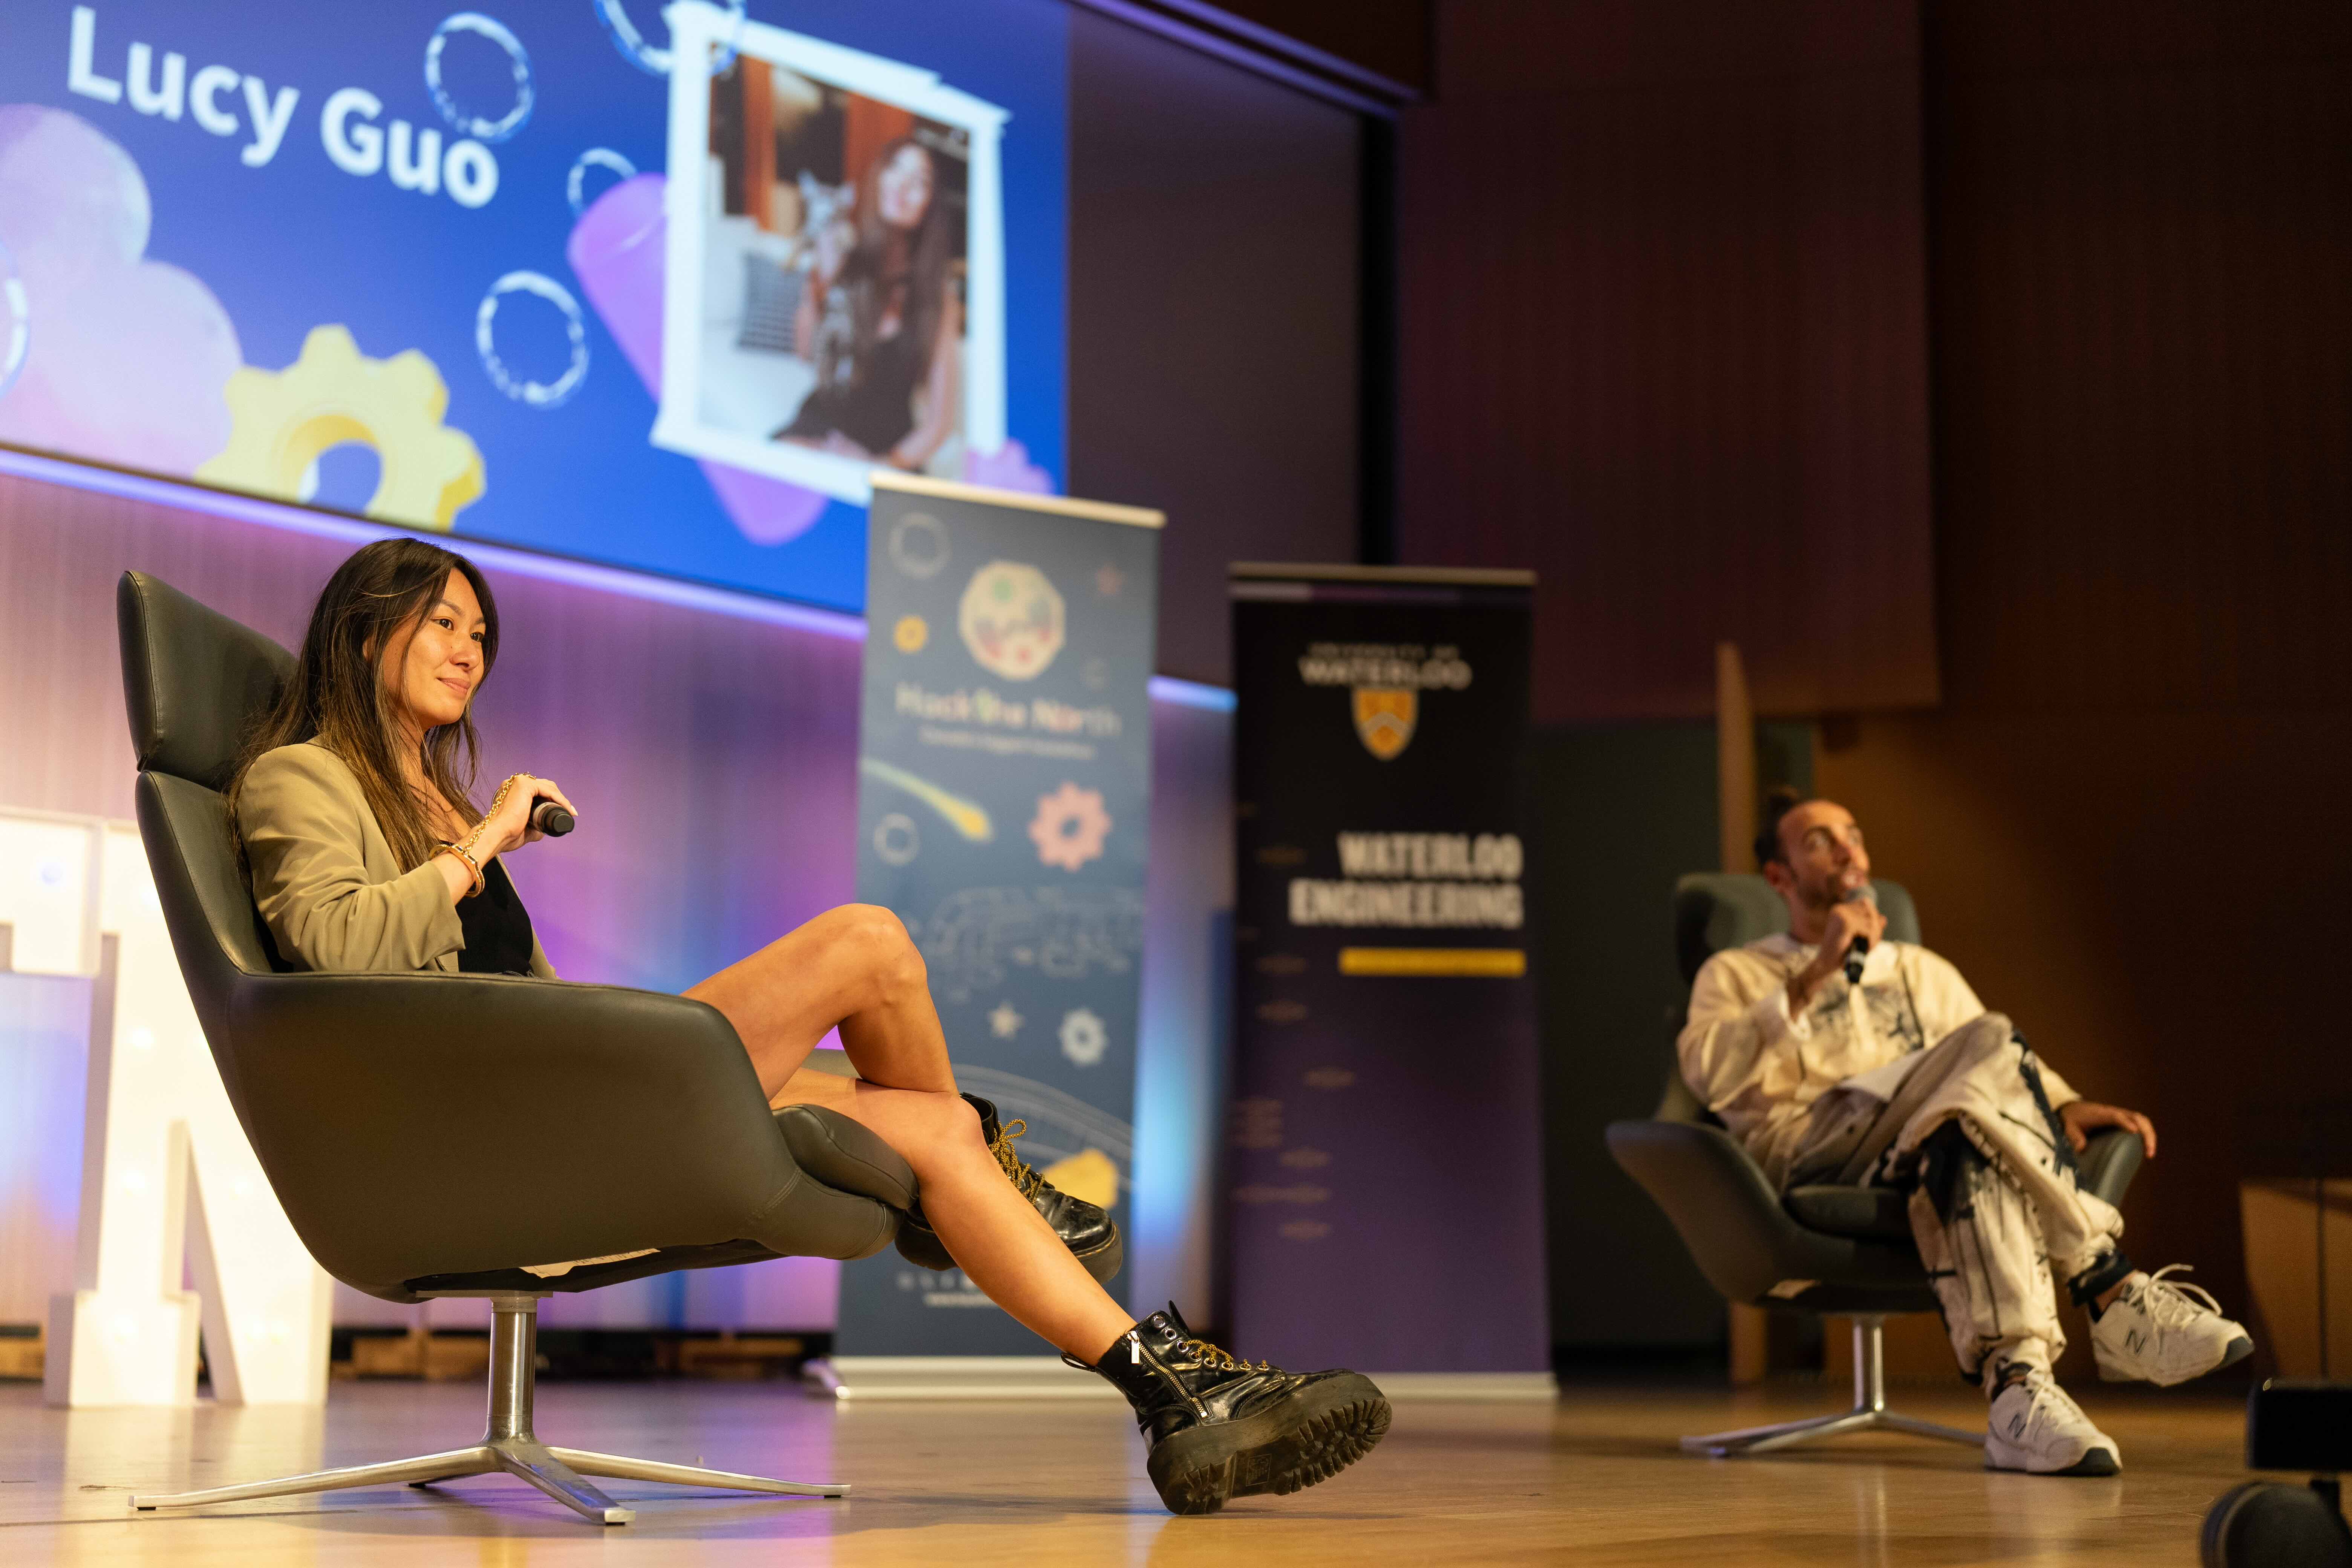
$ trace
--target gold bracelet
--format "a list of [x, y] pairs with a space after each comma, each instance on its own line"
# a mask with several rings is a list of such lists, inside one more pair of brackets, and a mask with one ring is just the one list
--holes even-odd
[[482, 856], [478, 845], [487, 824], [487, 818], [481, 823], [478, 823], [460, 846], [468, 859], [477, 868], [477, 892], [481, 891], [485, 884], [488, 863], [496, 856]]
[[442, 852], [455, 855], [468, 872], [472, 884], [460, 895], [460, 899], [471, 898], [481, 892], [485, 885], [484, 874], [480, 864], [465, 846], [455, 842], [446, 842], [441, 847]]
[[517, 778], [528, 775], [510, 775], [502, 782], [488, 808], [484, 814], [485, 819], [497, 814], [511, 792], [512, 786]]
[[486, 885], [483, 868], [471, 851], [464, 845], [453, 841], [443, 843], [441, 851], [456, 855], [468, 870], [472, 879], [472, 886], [461, 898], [470, 898], [482, 892]]

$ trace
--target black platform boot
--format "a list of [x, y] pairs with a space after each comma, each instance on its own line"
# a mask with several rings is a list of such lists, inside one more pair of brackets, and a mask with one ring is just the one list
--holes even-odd
[[[982, 1117], [983, 1137], [991, 1152], [1024, 1197], [1027, 1197], [1098, 1284], [1109, 1281], [1123, 1266], [1123, 1243], [1118, 1228], [1104, 1208], [1061, 1192], [1018, 1158], [1012, 1144], [1025, 1130], [1025, 1124], [1016, 1120], [1008, 1130], [1002, 1126], [993, 1102], [970, 1093], [961, 1096]], [[945, 1270], [955, 1267], [954, 1261], [928, 1222], [919, 1203], [903, 1219], [897, 1240], [898, 1250], [906, 1259], [928, 1269]]]
[[1391, 1415], [1389, 1404], [1370, 1379], [1347, 1370], [1293, 1374], [1265, 1363], [1246, 1363], [1192, 1336], [1173, 1305], [1137, 1323], [1091, 1368], [1066, 1355], [1068, 1364], [1102, 1374], [1129, 1398], [1149, 1447], [1148, 1472], [1168, 1510], [1179, 1515], [1213, 1513], [1231, 1498], [1266, 1493], [1287, 1494], [1328, 1479], [1369, 1452], [1387, 1432]]

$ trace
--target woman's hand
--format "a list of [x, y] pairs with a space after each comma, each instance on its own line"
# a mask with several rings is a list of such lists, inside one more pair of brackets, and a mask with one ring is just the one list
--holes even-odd
[[494, 856], [545, 837], [530, 822], [532, 809], [542, 798], [555, 801], [577, 817], [578, 810], [552, 780], [519, 773], [502, 784], [503, 796], [483, 820], [475, 847], [477, 859], [486, 862]]

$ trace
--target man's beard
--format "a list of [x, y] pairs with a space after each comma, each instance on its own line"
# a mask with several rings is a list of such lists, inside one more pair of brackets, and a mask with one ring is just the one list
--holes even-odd
[[1830, 910], [1853, 896], [1841, 887], [1839, 877], [1832, 876], [1817, 881], [1801, 883], [1799, 887], [1800, 898], [1810, 912], [1826, 917]]

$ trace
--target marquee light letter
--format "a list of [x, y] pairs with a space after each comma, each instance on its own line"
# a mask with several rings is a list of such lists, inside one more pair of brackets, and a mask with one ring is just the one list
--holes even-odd
[[[6, 964], [17, 972], [94, 975], [76, 1290], [52, 1299], [45, 1373], [47, 1403], [77, 1406], [187, 1405], [194, 1402], [200, 1326], [216, 1398], [226, 1404], [324, 1403], [332, 1286], [301, 1245], [276, 1201], [229, 1104], [184, 986], [136, 829], [94, 819], [10, 811], [0, 814], [0, 923], [12, 928]], [[180, 1289], [192, 1234], [196, 1291]]]

